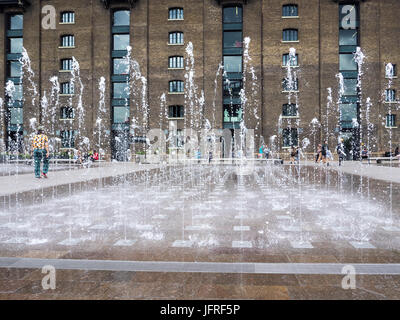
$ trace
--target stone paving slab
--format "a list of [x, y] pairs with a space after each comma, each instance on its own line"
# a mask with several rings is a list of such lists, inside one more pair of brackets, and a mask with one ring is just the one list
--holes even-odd
[[[0, 257], [0, 268], [34, 269], [46, 266], [52, 266], [56, 269], [68, 270], [109, 271], [146, 272], [199, 273], [220, 273], [277, 274], [318, 274], [337, 275], [344, 274], [343, 269], [348, 264], [334, 263], [244, 263], [198, 262], [158, 261], [128, 261], [106, 260], [53, 259], [23, 258], [14, 258]], [[400, 275], [400, 264], [373, 264], [369, 263], [361, 264], [351, 264], [357, 274], [370, 275]]]
[[36, 190], [40, 190], [57, 186], [77, 183], [129, 174], [131, 173], [159, 168], [159, 165], [124, 163], [108, 163], [102, 166], [91, 168], [68, 170], [53, 172], [49, 172], [49, 179], [35, 179], [33, 174], [25, 174], [0, 177], [0, 196], [4, 196]]
[[[316, 164], [313, 162], [302, 162], [302, 164], [307, 165], [323, 168], [327, 168], [341, 172], [345, 173], [358, 175], [372, 179], [381, 180], [396, 183], [400, 183], [400, 166], [394, 166], [393, 167], [387, 166], [380, 166], [373, 164], [361, 163], [357, 161], [345, 161], [340, 167], [337, 162], [331, 162], [328, 168], [321, 164]], [[400, 161], [394, 161], [397, 165]]]

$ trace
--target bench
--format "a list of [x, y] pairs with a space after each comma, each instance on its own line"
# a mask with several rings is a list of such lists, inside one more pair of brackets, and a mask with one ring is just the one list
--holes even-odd
[[399, 159], [398, 155], [397, 157], [372, 157], [367, 159], [369, 165], [371, 162], [372, 161], [376, 161], [377, 164], [379, 164], [383, 162], [384, 161], [390, 161], [399, 160]]

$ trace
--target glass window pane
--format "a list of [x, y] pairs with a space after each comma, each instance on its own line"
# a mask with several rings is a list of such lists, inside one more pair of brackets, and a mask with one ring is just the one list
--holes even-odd
[[284, 54], [283, 56], [282, 63], [283, 66], [287, 66], [289, 61], [290, 61], [290, 66], [297, 66], [298, 64], [298, 54], [292, 57], [288, 54]]
[[341, 117], [342, 127], [347, 128], [352, 128], [357, 121], [357, 104], [342, 104], [340, 105], [341, 113]]
[[349, 29], [350, 30], [341, 29], [339, 35], [339, 45], [352, 45], [356, 46], [358, 43], [358, 34], [357, 30], [353, 30]]
[[225, 81], [224, 84], [224, 89], [223, 93], [225, 97], [230, 97], [235, 98], [239, 97], [240, 92], [242, 88], [242, 80], [232, 80], [228, 81]]
[[125, 107], [114, 107], [114, 116], [113, 114], [114, 123], [129, 123], [129, 108]]
[[242, 8], [238, 6], [234, 6], [236, 7], [230, 7], [224, 8], [224, 23], [241, 23], [242, 21]]
[[344, 95], [348, 95], [353, 96], [357, 95], [357, 79], [344, 79]]
[[283, 30], [283, 41], [298, 41], [298, 30], [294, 29], [286, 29], [288, 30]]
[[10, 53], [22, 53], [23, 42], [23, 38], [11, 38], [9, 39], [10, 47], [9, 46]]
[[15, 86], [14, 84], [15, 90], [15, 92], [13, 94], [13, 99], [16, 100], [22, 100], [23, 98], [23, 86], [20, 84], [16, 84]]
[[127, 48], [129, 45], [129, 34], [115, 34], [117, 35], [113, 35], [114, 42], [113, 49], [114, 50], [127, 50]]
[[21, 75], [21, 63], [18, 61], [10, 61], [9, 68], [9, 76], [12, 77], [20, 77]]
[[225, 71], [229, 73], [232, 72], [238, 73], [242, 72], [242, 56], [224, 56], [224, 67]]
[[126, 59], [120, 58], [115, 58], [117, 59], [113, 59], [113, 74], [117, 75], [118, 74], [124, 75], [128, 74], [129, 68], [128, 62]]
[[340, 71], [357, 71], [357, 65], [354, 59], [354, 55], [352, 54], [340, 54], [339, 61], [339, 67]]
[[122, 99], [129, 98], [129, 85], [126, 83], [113, 83], [113, 98], [116, 99]]
[[10, 30], [22, 30], [23, 28], [23, 15], [14, 15], [10, 16], [10, 21], [9, 26]]
[[224, 32], [224, 48], [241, 48], [242, 46], [242, 32], [240, 31], [230, 31], [228, 32]]
[[130, 11], [126, 10], [121, 10], [123, 11], [116, 11], [114, 12], [113, 21], [113, 25], [116, 26], [129, 26], [130, 24]]
[[13, 125], [19, 125], [23, 124], [23, 108], [10, 108], [10, 124]]
[[284, 5], [283, 8], [283, 15], [284, 17], [289, 16], [298, 16], [298, 9], [297, 5]]

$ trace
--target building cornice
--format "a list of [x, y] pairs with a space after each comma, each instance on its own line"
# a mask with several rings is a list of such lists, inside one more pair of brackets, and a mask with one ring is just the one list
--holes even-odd
[[229, 5], [246, 4], [248, 3], [248, 0], [215, 0], [217, 1], [219, 5], [223, 5], [224, 6]]
[[100, 0], [103, 4], [106, 9], [108, 9], [113, 2], [116, 3], [128, 3], [130, 5], [131, 9], [138, 0]]
[[4, 12], [2, 11], [6, 8], [19, 8], [25, 11], [25, 8], [29, 6], [30, 4], [31, 3], [27, 0], [0, 0], [0, 12]]

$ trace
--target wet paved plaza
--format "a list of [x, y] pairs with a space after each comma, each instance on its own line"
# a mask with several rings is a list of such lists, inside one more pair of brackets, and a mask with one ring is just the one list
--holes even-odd
[[[39, 280], [43, 277], [40, 268], [1, 268], [0, 298], [16, 298], [158, 298], [189, 299], [202, 298], [311, 299], [315, 298], [336, 299], [400, 299], [398, 283], [400, 272], [357, 275], [357, 290], [345, 290], [341, 288], [342, 275], [335, 272], [324, 274], [320, 268], [329, 264], [365, 264], [394, 265], [400, 263], [400, 246], [399, 199], [399, 185], [315, 167], [277, 166], [260, 166], [240, 168], [233, 166], [195, 166], [191, 167], [170, 167], [132, 179], [122, 179], [118, 184], [52, 199], [42, 203], [20, 203], [17, 208], [8, 209], [4, 206], [0, 213], [0, 257], [9, 257], [49, 259], [104, 260], [122, 261], [117, 270], [103, 267], [75, 270], [57, 269], [57, 289], [53, 292], [43, 291]], [[317, 264], [314, 274], [305, 274], [300, 271], [289, 273], [254, 272], [233, 273], [224, 269], [224, 262], [235, 266], [241, 263], [266, 263]], [[215, 262], [215, 268], [191, 271], [183, 263], [173, 270], [152, 268], [145, 270], [124, 268], [123, 261], [172, 262], [180, 263]]]

